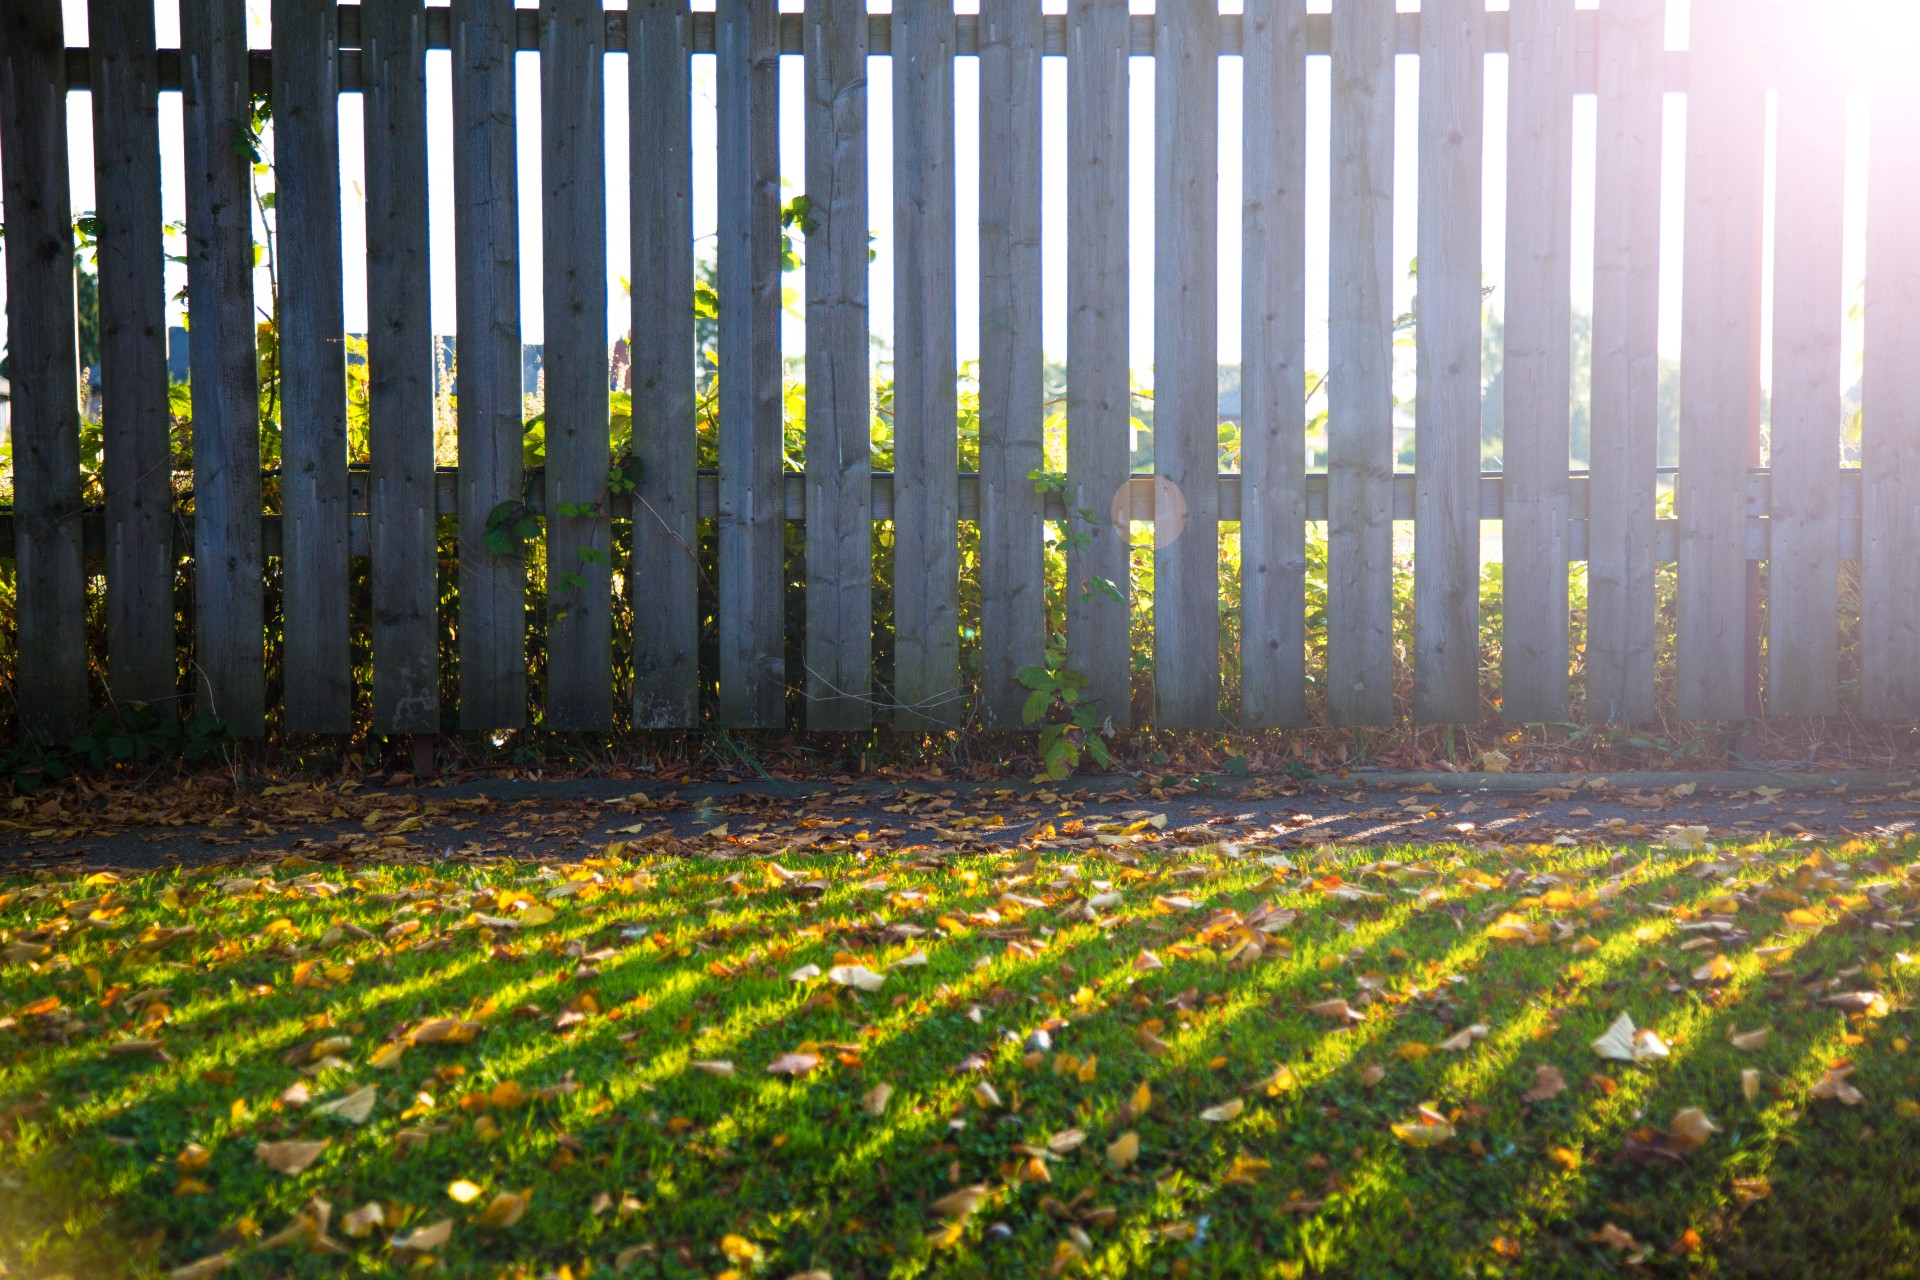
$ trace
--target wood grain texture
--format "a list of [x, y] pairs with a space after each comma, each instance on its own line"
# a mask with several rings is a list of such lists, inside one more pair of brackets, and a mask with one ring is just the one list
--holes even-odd
[[1393, 720], [1392, 569], [1392, 222], [1394, 138], [1394, 8], [1392, 0], [1345, 0], [1333, 13], [1331, 151], [1331, 283], [1329, 419], [1328, 712], [1334, 724], [1383, 724]]
[[523, 556], [495, 554], [484, 541], [490, 514], [500, 503], [519, 500], [524, 484], [522, 343], [520, 320], [518, 191], [512, 0], [455, 0], [452, 10], [453, 133], [457, 355], [456, 381], [460, 498], [459, 543], [460, 725], [469, 731], [520, 727], [526, 723], [526, 568]]
[[1022, 667], [1044, 664], [1046, 640], [1042, 497], [1029, 475], [1043, 468], [1044, 393], [1041, 318], [1041, 78], [1042, 14], [1038, 0], [985, 0], [981, 12], [980, 120], [980, 476], [981, 724], [992, 729], [1020, 729], [1027, 691], [1017, 678]]
[[1655, 717], [1655, 583], [1654, 526], [1659, 406], [1659, 273], [1665, 0], [1607, 0], [1599, 15], [1596, 185], [1587, 620], [1585, 693], [1587, 718], [1599, 722], [1646, 723]]
[[1752, 71], [1751, 9], [1737, 0], [1693, 0], [1683, 267], [1680, 468], [1675, 498], [1681, 533], [1678, 585], [1678, 710], [1683, 719], [1736, 719], [1747, 714], [1743, 476], [1760, 413], [1758, 288], [1761, 245], [1761, 189], [1765, 124], [1763, 89]]
[[633, 400], [634, 448], [642, 473], [634, 497], [633, 564], [648, 567], [647, 608], [635, 608], [634, 723], [636, 728], [686, 728], [697, 723], [699, 627], [696, 486], [691, 135], [691, 16], [684, 0], [641, 0], [629, 12], [629, 30], [638, 52], [629, 57], [631, 127]]
[[1082, 696], [1118, 727], [1130, 723], [1130, 527], [1111, 518], [1117, 496], [1128, 482], [1131, 455], [1129, 337], [1128, 14], [1126, 0], [1073, 0], [1068, 16], [1067, 353], [1066, 593], [1067, 667], [1088, 677]]
[[244, 0], [208, 0], [181, 6], [190, 329], [193, 336], [191, 376], [194, 471], [194, 660], [200, 708], [215, 713], [243, 737], [264, 733], [265, 699], [259, 416], [249, 155], [236, 145], [235, 132], [250, 116]]
[[1220, 603], [1217, 477], [1219, 469], [1218, 370], [1217, 361], [1218, 41], [1216, 0], [1166, 0], [1156, 11], [1155, 96], [1155, 467], [1157, 482], [1184, 496], [1185, 525], [1172, 528], [1163, 520], [1155, 530], [1154, 653], [1157, 727], [1207, 727], [1219, 722], [1219, 613]]
[[1782, 62], [1777, 135], [1771, 443], [1772, 498], [1768, 610], [1769, 657], [1768, 712], [1777, 715], [1830, 715], [1838, 706], [1839, 435], [1845, 413], [1840, 396], [1842, 353], [1846, 101], [1844, 85], [1823, 50], [1821, 6], [1798, 2], [1790, 8], [1792, 41], [1806, 54]]
[[718, 89], [720, 498], [719, 541], [720, 720], [729, 727], [777, 727], [783, 722], [785, 689], [783, 532], [779, 504], [782, 469], [782, 408], [779, 334], [781, 297], [777, 109], [777, 15], [773, 0], [722, 0], [716, 15]]
[[1306, 109], [1304, 11], [1302, 0], [1254, 0], [1245, 16], [1243, 123], [1242, 507], [1240, 521], [1242, 582], [1241, 723], [1246, 728], [1284, 727], [1305, 724], [1305, 369]]
[[171, 467], [156, 50], [151, 0], [91, 0], [89, 11], [91, 88], [95, 167], [104, 481], [107, 529], [108, 672], [113, 698], [118, 703], [146, 703], [172, 715], [177, 676], [174, 627]]
[[419, 0], [372, 0], [363, 7], [368, 304], [369, 444], [371, 454], [373, 727], [375, 733], [433, 733], [439, 729], [433, 364], [429, 304], [424, 14]]
[[868, 319], [867, 48], [864, 0], [810, 0], [806, 18], [806, 187], [810, 224], [806, 229], [806, 481], [810, 519], [806, 526], [806, 679], [808, 728], [842, 730], [862, 729], [872, 724], [872, 405]]
[[1913, 356], [1920, 347], [1920, 249], [1912, 233], [1920, 214], [1920, 160], [1908, 127], [1920, 114], [1920, 89], [1907, 68], [1887, 68], [1870, 90], [1868, 200], [1862, 441], [1861, 654], [1861, 700], [1867, 716], [1885, 721], [1920, 716], [1920, 556], [1920, 504], [1920, 365]]
[[954, 17], [948, 0], [913, 0], [893, 16], [895, 327], [894, 437], [895, 441], [894, 595], [896, 727], [913, 733], [948, 726], [962, 719], [958, 655], [957, 350], [953, 81]]
[[1506, 288], [1502, 459], [1505, 477], [1502, 713], [1509, 722], [1561, 721], [1567, 716], [1569, 677], [1569, 556], [1567, 539], [1571, 371], [1570, 344], [1574, 0], [1517, 0], [1510, 15]]
[[541, 0], [544, 373], [547, 472], [548, 652], [546, 727], [560, 731], [603, 732], [612, 727], [611, 524], [607, 509], [610, 446], [604, 80], [605, 25], [600, 0]]
[[1469, 723], [1479, 720], [1478, 584], [1480, 524], [1474, 500], [1480, 476], [1481, 237], [1484, 94], [1484, 0], [1430, 0], [1422, 9], [1419, 96], [1418, 260], [1414, 634], [1415, 719], [1424, 722]]
[[293, 733], [346, 733], [352, 730], [345, 347], [337, 70], [337, 7], [328, 0], [276, 0], [273, 7], [277, 254], [280, 268], [281, 483], [284, 614], [284, 726]]
[[35, 741], [64, 743], [87, 729], [88, 701], [82, 558], [77, 345], [71, 209], [67, 168], [67, 121], [60, 0], [20, 0], [0, 8], [0, 175], [7, 218], [6, 294], [11, 382], [11, 437], [15, 473], [14, 545], [17, 604], [17, 705], [22, 732]]

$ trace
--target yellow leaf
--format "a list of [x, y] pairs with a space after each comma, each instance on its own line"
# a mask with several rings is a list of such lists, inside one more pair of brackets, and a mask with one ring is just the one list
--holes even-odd
[[1212, 1123], [1223, 1123], [1233, 1120], [1243, 1113], [1245, 1105], [1243, 1100], [1237, 1097], [1205, 1109], [1200, 1114], [1200, 1119]]
[[522, 1218], [531, 1196], [531, 1190], [527, 1189], [517, 1194], [506, 1192], [496, 1194], [476, 1220], [477, 1225], [489, 1229], [504, 1229], [512, 1227]]
[[176, 1157], [176, 1163], [183, 1172], [194, 1172], [206, 1167], [211, 1158], [211, 1153], [207, 1148], [196, 1142], [189, 1142]]
[[1452, 1138], [1455, 1132], [1452, 1125], [1443, 1120], [1424, 1118], [1420, 1122], [1392, 1124], [1391, 1128], [1394, 1135], [1409, 1145], [1425, 1148], [1438, 1145]]
[[534, 927], [549, 923], [556, 917], [555, 909], [544, 903], [534, 903], [522, 909], [517, 918], [523, 926]]
[[1557, 1146], [1550, 1149], [1548, 1153], [1550, 1159], [1554, 1162], [1570, 1172], [1577, 1171], [1580, 1163], [1580, 1155], [1569, 1147]]
[[1399, 1046], [1394, 1050], [1395, 1056], [1409, 1062], [1417, 1062], [1425, 1060], [1429, 1055], [1431, 1051], [1427, 1044], [1416, 1042], [1408, 1042]]
[[1151, 1106], [1152, 1100], [1152, 1092], [1149, 1084], [1144, 1081], [1137, 1087], [1129, 1103], [1136, 1118], [1146, 1115]]
[[1140, 1142], [1137, 1132], [1129, 1130], [1109, 1145], [1106, 1150], [1107, 1158], [1114, 1168], [1124, 1170], [1137, 1160], [1140, 1150]]
[[1095, 1078], [1098, 1065], [1098, 1055], [1090, 1055], [1085, 1061], [1080, 1063], [1074, 1072], [1079, 1082], [1086, 1083], [1092, 1082]]
[[471, 1203], [482, 1194], [482, 1188], [469, 1180], [461, 1179], [453, 1182], [447, 1188], [447, 1195], [458, 1203], [463, 1204]]

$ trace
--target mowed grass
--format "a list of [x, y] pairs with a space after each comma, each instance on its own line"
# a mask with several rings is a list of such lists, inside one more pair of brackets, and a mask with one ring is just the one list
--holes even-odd
[[[1905, 1275], [1920, 1271], [1920, 1050], [1908, 1050], [1918, 867], [1902, 844], [1386, 849], [1138, 848], [1119, 844], [1065, 852], [669, 860], [610, 855], [579, 864], [312, 865], [0, 881], [0, 1274], [606, 1276], [1168, 1275], [1195, 1276]], [[1671, 1049], [1644, 1064], [1603, 1059], [1590, 1045], [1624, 1012]], [[303, 1171], [276, 1172], [262, 1144], [323, 1141]], [[885, 979], [875, 991], [790, 973], [853, 964]], [[1695, 1148], [1666, 1130], [1690, 1107], [1718, 1126]], [[1764, 1028], [1764, 1046], [1736, 1049], [1728, 1037]]]

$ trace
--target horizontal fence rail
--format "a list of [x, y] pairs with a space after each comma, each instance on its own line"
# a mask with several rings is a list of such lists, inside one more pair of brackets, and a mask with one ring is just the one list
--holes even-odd
[[[1888, 720], [1920, 717], [1920, 240], [1920, 157], [1901, 124], [1920, 117], [1920, 82], [1898, 58], [1841, 46], [1820, 0], [1691, 0], [1686, 50], [1667, 49], [1667, 0], [1517, 0], [1495, 12], [1479, 0], [1339, 0], [1328, 15], [1276, 0], [1223, 15], [1212, 1], [1075, 0], [1059, 15], [1030, 0], [983, 0], [978, 15], [921, 2], [870, 15], [860, 0], [723, 0], [697, 13], [684, 0], [377, 2], [272, 0], [272, 49], [248, 49], [244, 0], [183, 5], [181, 49], [157, 48], [150, 0], [89, 0], [90, 48], [68, 47], [60, 0], [0, 3], [0, 180], [4, 181], [14, 501], [0, 511], [19, 728], [58, 741], [89, 722], [87, 593], [105, 579], [104, 691], [118, 704], [186, 697], [241, 732], [349, 732], [357, 698], [378, 734], [523, 726], [537, 641], [546, 728], [779, 727], [797, 713], [811, 729], [1020, 727], [1023, 668], [1060, 659], [1112, 724], [1271, 726], [1471, 721], [1483, 714], [1482, 523], [1500, 525], [1499, 712], [1526, 721], [1817, 715], [1851, 705]], [[66, 135], [69, 90], [93, 95], [102, 348], [100, 490], [83, 485]], [[1065, 472], [1051, 476], [1040, 329], [1042, 61], [1067, 60]], [[183, 99], [192, 473], [171, 474], [157, 96]], [[1331, 59], [1325, 472], [1306, 472], [1308, 58]], [[979, 59], [978, 471], [960, 459], [955, 58]], [[1500, 472], [1481, 469], [1486, 55], [1508, 56]], [[363, 460], [349, 464], [338, 95], [364, 94], [368, 289]], [[1687, 95], [1677, 467], [1661, 466], [1660, 302], [1665, 100]], [[1575, 96], [1595, 99], [1589, 470], [1572, 469]], [[1864, 369], [1842, 369], [1848, 94], [1864, 87], [1871, 114]], [[716, 109], [715, 369], [696, 353], [693, 58], [710, 55]], [[1155, 240], [1153, 474], [1129, 474], [1129, 236], [1149, 218]], [[269, 96], [281, 288], [271, 369], [254, 322], [249, 112]], [[518, 209], [537, 199], [544, 228], [542, 458], [525, 457]], [[892, 473], [875, 471], [868, 219], [889, 219], [893, 250]], [[1242, 404], [1217, 411], [1220, 215], [1240, 220]], [[452, 261], [458, 301], [458, 412], [440, 413], [428, 261]], [[869, 212], [867, 59], [890, 58], [892, 208]], [[781, 57], [804, 60], [805, 212], [782, 206]], [[626, 77], [632, 225], [605, 221], [607, 79]], [[1241, 206], [1218, 209], [1221, 58], [1241, 60]], [[1419, 58], [1418, 193], [1396, 192], [1396, 58]], [[539, 55], [543, 164], [517, 172], [515, 55]], [[631, 339], [609, 363], [606, 248], [631, 237]], [[1154, 59], [1152, 173], [1129, 175], [1132, 60]], [[804, 241], [806, 359], [782, 366], [787, 236]], [[1419, 306], [1395, 317], [1394, 212], [1417, 199]], [[1412, 474], [1395, 437], [1396, 336], [1413, 333]], [[428, 156], [451, 155], [455, 234], [442, 244], [427, 220]], [[427, 51], [451, 51], [452, 136], [430, 133]], [[610, 458], [614, 387], [631, 394], [631, 454]], [[192, 585], [191, 648], [175, 640], [174, 574]], [[283, 621], [270, 707], [266, 628], [276, 598]], [[1218, 447], [1223, 418], [1238, 422], [1238, 465]], [[260, 465], [275, 424], [280, 465]]]

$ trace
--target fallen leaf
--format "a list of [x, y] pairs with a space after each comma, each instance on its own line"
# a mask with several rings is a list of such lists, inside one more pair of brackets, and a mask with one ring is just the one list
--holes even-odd
[[795, 1052], [781, 1055], [772, 1061], [766, 1068], [768, 1073], [786, 1075], [795, 1077], [806, 1074], [818, 1066], [821, 1060], [817, 1054], [802, 1052]]
[[370, 1234], [374, 1228], [385, 1225], [384, 1207], [378, 1201], [371, 1201], [347, 1213], [341, 1220], [341, 1232], [352, 1238], [362, 1238]]
[[1758, 1069], [1749, 1068], [1741, 1070], [1741, 1087], [1744, 1098], [1749, 1102], [1756, 1101], [1761, 1091], [1761, 1074]]
[[404, 1237], [393, 1239], [390, 1247], [397, 1252], [420, 1254], [428, 1253], [443, 1247], [450, 1238], [453, 1226], [453, 1219], [444, 1219], [419, 1227]]
[[688, 1065], [692, 1068], [714, 1075], [730, 1079], [734, 1074], [734, 1064], [729, 1060], [691, 1060]]
[[212, 1158], [209, 1149], [196, 1142], [189, 1142], [176, 1157], [176, 1165], [184, 1172], [194, 1172], [206, 1167]]
[[1307, 1012], [1330, 1020], [1351, 1023], [1364, 1021], [1364, 1014], [1352, 1009], [1346, 999], [1331, 999], [1307, 1006]]
[[885, 975], [873, 972], [862, 965], [840, 965], [828, 970], [826, 975], [828, 980], [839, 985], [855, 987], [860, 990], [871, 992], [879, 989], [885, 983]]
[[1677, 1112], [1670, 1123], [1668, 1133], [1682, 1148], [1689, 1151], [1698, 1148], [1714, 1133], [1720, 1131], [1700, 1108], [1686, 1108]]
[[170, 1280], [202, 1280], [219, 1274], [232, 1265], [233, 1259], [228, 1253], [222, 1252], [207, 1256], [167, 1272]]
[[295, 1175], [309, 1168], [319, 1157], [328, 1145], [326, 1140], [314, 1141], [292, 1141], [264, 1142], [257, 1145], [255, 1151], [256, 1157], [276, 1172], [288, 1175]]
[[448, 1185], [447, 1194], [459, 1204], [470, 1204], [484, 1192], [481, 1187], [467, 1179], [459, 1179]]
[[1402, 1141], [1413, 1146], [1423, 1148], [1435, 1146], [1450, 1140], [1456, 1134], [1453, 1126], [1443, 1118], [1423, 1109], [1418, 1121], [1392, 1124], [1391, 1132]]
[[1862, 1013], [1882, 1017], [1887, 1011], [1887, 1005], [1883, 995], [1876, 991], [1860, 991], [1832, 995], [1825, 998], [1820, 1002], [1839, 1008], [1848, 1013]]
[[324, 1104], [314, 1107], [315, 1114], [328, 1115], [357, 1126], [365, 1123], [369, 1118], [377, 1100], [377, 1086], [365, 1085]]
[[935, 1213], [950, 1220], [957, 1221], [965, 1220], [990, 1191], [987, 1185], [977, 1183], [962, 1187], [934, 1201], [932, 1207]]
[[1749, 1052], [1762, 1048], [1770, 1037], [1770, 1027], [1764, 1027], [1750, 1032], [1735, 1032], [1729, 1036], [1729, 1044], [1738, 1050]]
[[1605, 1058], [1635, 1062], [1642, 1062], [1669, 1056], [1670, 1051], [1664, 1041], [1655, 1033], [1647, 1029], [1636, 1030], [1629, 1014], [1622, 1013], [1601, 1037], [1592, 1042], [1592, 1047], [1596, 1053]]
[[1563, 1074], [1558, 1068], [1548, 1065], [1536, 1066], [1534, 1081], [1531, 1087], [1523, 1093], [1523, 1100], [1530, 1102], [1539, 1102], [1551, 1099], [1564, 1092], [1567, 1087]]
[[1458, 1052], [1466, 1050], [1476, 1041], [1485, 1037], [1489, 1031], [1487, 1024], [1475, 1024], [1462, 1030], [1436, 1046], [1439, 1050]]
[[1642, 1247], [1632, 1235], [1609, 1222], [1590, 1237], [1592, 1241], [1623, 1252], [1627, 1251], [1638, 1250]]
[[868, 1116], [877, 1117], [884, 1115], [894, 1088], [891, 1085], [883, 1082], [875, 1086], [862, 1096], [862, 1109]]
[[1717, 954], [1695, 969], [1692, 975], [1695, 981], [1702, 982], [1721, 981], [1733, 975], [1734, 968], [1724, 955]]
[[1152, 951], [1143, 949], [1136, 957], [1132, 967], [1137, 971], [1156, 971], [1164, 968], [1164, 964]]
[[1386, 1076], [1386, 1068], [1376, 1062], [1363, 1067], [1360, 1074], [1360, 1079], [1363, 1086], [1371, 1088], [1380, 1083]]
[[1832, 1099], [1848, 1106], [1858, 1106], [1864, 1103], [1865, 1097], [1848, 1079], [1854, 1069], [1851, 1065], [1829, 1070], [1811, 1087], [1810, 1096], [1817, 1099]]
[[1200, 1119], [1212, 1123], [1222, 1123], [1230, 1121], [1240, 1116], [1245, 1108], [1244, 1101], [1237, 1097], [1208, 1108], [1200, 1112]]
[[1140, 1141], [1136, 1131], [1128, 1131], [1106, 1147], [1107, 1160], [1117, 1169], [1124, 1170], [1137, 1160], [1140, 1150]]
[[1057, 1132], [1049, 1138], [1046, 1145], [1053, 1154], [1060, 1155], [1068, 1154], [1077, 1149], [1086, 1141], [1087, 1135], [1083, 1129], [1073, 1128]]
[[495, 1195], [475, 1221], [482, 1228], [499, 1230], [512, 1227], [522, 1218], [531, 1196], [531, 1189], [526, 1189], [519, 1193], [503, 1192]]
[[821, 976], [822, 971], [817, 964], [810, 963], [801, 966], [787, 975], [789, 980], [795, 982], [806, 982]]
[[1478, 759], [1478, 764], [1483, 771], [1491, 773], [1503, 773], [1507, 772], [1511, 762], [1508, 756], [1498, 750], [1488, 750], [1481, 753]]

